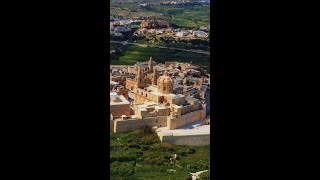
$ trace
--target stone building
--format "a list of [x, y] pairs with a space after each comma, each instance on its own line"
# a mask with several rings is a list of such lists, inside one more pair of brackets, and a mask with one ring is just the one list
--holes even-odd
[[[132, 91], [136, 91], [137, 88], [143, 88], [147, 86], [147, 84], [152, 84], [152, 79], [150, 74], [152, 74], [155, 70], [155, 73], [157, 73], [155, 69], [152, 67], [157, 64], [152, 59], [152, 57], [149, 58], [151, 59], [147, 62], [145, 62], [137, 63], [133, 68], [129, 67], [128, 70], [128, 72], [132, 74], [136, 74], [136, 77], [134, 78], [127, 78], [126, 81], [126, 88]], [[148, 75], [149, 73], [149, 77]]]
[[166, 71], [164, 75], [159, 77], [157, 81], [157, 88], [160, 93], [167, 94], [172, 93], [173, 89], [173, 83], [174, 83], [172, 79], [169, 76], [167, 72]]
[[141, 28], [168, 28], [170, 27], [170, 23], [169, 22], [161, 21], [152, 20], [149, 20], [141, 22]]
[[110, 113], [113, 117], [114, 118], [118, 118], [123, 116], [130, 116], [130, 104], [128, 100], [122, 95], [119, 95], [115, 92], [110, 92]]

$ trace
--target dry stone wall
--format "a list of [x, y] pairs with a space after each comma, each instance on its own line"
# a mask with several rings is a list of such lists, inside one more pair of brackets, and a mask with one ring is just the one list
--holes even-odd
[[162, 142], [168, 142], [172, 144], [180, 145], [197, 146], [210, 145], [210, 134], [206, 134], [202, 135], [192, 135], [174, 136], [161, 136], [160, 138]]

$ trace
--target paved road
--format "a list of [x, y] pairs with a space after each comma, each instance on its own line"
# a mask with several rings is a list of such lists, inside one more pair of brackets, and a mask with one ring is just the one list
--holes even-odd
[[[151, 46], [153, 47], [165, 49], [179, 50], [183, 51], [196, 53], [210, 55], [210, 52], [199, 50], [193, 49], [189, 49], [177, 48], [173, 47], [159, 46]], [[130, 45], [135, 45], [143, 47], [147, 47], [148, 45], [141, 44], [135, 43], [129, 43], [126, 41], [109, 41], [112, 43], [121, 43], [123, 45], [132, 44]]]

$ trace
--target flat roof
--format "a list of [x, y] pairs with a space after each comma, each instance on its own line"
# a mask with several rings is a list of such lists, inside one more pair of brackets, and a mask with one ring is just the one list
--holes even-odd
[[200, 100], [190, 96], [187, 96], [186, 99], [188, 101], [195, 101], [193, 102], [198, 101]]
[[175, 99], [185, 97], [184, 95], [180, 94], [169, 94], [165, 95], [168, 96], [172, 98], [173, 99]]
[[161, 96], [165, 95], [157, 91], [153, 91], [149, 93], [152, 94], [156, 96]]
[[110, 98], [111, 100], [118, 99], [120, 100], [120, 102], [116, 102], [110, 101], [110, 105], [117, 105], [130, 104], [130, 103], [123, 95], [119, 95], [115, 92], [110, 92]]

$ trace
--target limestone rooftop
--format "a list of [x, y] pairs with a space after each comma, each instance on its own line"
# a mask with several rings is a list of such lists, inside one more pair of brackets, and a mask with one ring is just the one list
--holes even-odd
[[167, 96], [173, 99], [176, 99], [186, 97], [184, 95], [180, 94], [168, 94], [165, 96]]
[[110, 105], [115, 105], [126, 104], [130, 104], [130, 103], [123, 95], [119, 95], [115, 92], [110, 92]]
[[157, 86], [153, 85], [151, 85], [147, 87], [147, 90], [152, 92], [157, 91]]
[[190, 96], [187, 96], [186, 99], [188, 101], [190, 101], [195, 102], [200, 100]]
[[144, 104], [138, 105], [137, 105], [139, 109], [145, 109], [143, 108], [153, 107], [157, 105], [158, 105], [158, 103], [152, 102], [145, 102]]
[[120, 83], [114, 81], [110, 81], [110, 85], [116, 85]]
[[163, 96], [163, 94], [157, 91], [152, 91], [154, 92], [149, 92], [152, 94], [158, 96]]

